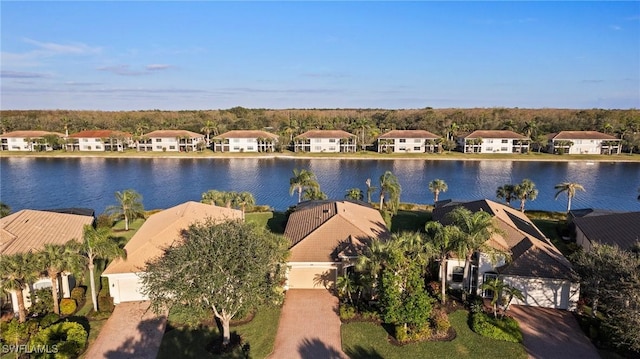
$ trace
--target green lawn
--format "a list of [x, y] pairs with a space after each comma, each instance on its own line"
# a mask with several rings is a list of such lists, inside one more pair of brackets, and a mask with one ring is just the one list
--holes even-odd
[[368, 358], [402, 359], [413, 358], [467, 358], [472, 357], [476, 359], [485, 358], [491, 359], [500, 358], [527, 358], [524, 347], [520, 344], [499, 341], [483, 337], [471, 331], [467, 324], [467, 311], [458, 310], [450, 315], [451, 323], [457, 334], [456, 338], [449, 342], [426, 342], [411, 344], [400, 347], [390, 344], [388, 340], [388, 334], [381, 325], [365, 322], [350, 323], [342, 325], [342, 343], [344, 352], [353, 359]]
[[[185, 327], [170, 329], [165, 334], [159, 350], [158, 359], [195, 358], [236, 358], [241, 357], [241, 349], [222, 355], [214, 355], [207, 351], [206, 347], [215, 340], [220, 340], [218, 328], [205, 327], [191, 328]], [[243, 343], [250, 345], [250, 358], [264, 358], [272, 352], [279, 321], [281, 307], [264, 307], [259, 310], [251, 322], [231, 328], [231, 332], [235, 332], [243, 338]]]
[[248, 213], [244, 216], [246, 221], [256, 223], [261, 226], [265, 226], [271, 230], [274, 233], [283, 234], [286, 224], [286, 217], [284, 212], [256, 212], [254, 213]]
[[431, 220], [431, 213], [423, 210], [399, 210], [397, 214], [392, 218], [391, 232], [400, 232], [407, 231], [411, 232], [420, 231], [424, 231], [424, 226], [427, 221]]

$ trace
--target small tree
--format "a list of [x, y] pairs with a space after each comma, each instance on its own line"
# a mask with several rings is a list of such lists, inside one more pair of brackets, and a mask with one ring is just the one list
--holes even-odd
[[561, 193], [566, 192], [568, 201], [567, 202], [567, 214], [571, 209], [571, 203], [572, 199], [575, 195], [577, 190], [585, 191], [584, 187], [581, 184], [573, 182], [564, 182], [557, 184], [554, 188], [558, 191], [555, 195], [555, 199], [557, 200]]
[[11, 212], [11, 210], [10, 206], [5, 203], [0, 201], [0, 218], [8, 216]]
[[459, 242], [462, 238], [462, 234], [457, 226], [444, 226], [438, 222], [427, 222], [425, 229], [430, 240], [428, 243], [429, 249], [437, 261], [439, 261], [441, 285], [441, 301], [444, 305], [446, 301], [446, 288], [447, 266], [447, 260], [451, 252], [459, 251], [461, 247]]
[[0, 258], [0, 278], [2, 278], [2, 289], [6, 291], [15, 291], [17, 298], [18, 306], [19, 322], [23, 324], [26, 320], [26, 310], [23, 291], [27, 288], [28, 284], [35, 280], [38, 277], [39, 269], [35, 260], [36, 258], [30, 254], [19, 253], [11, 255], [2, 255]]
[[319, 185], [316, 178], [315, 174], [309, 170], [303, 169], [299, 170], [294, 168], [293, 175], [290, 179], [290, 195], [293, 195], [296, 191], [298, 194], [298, 203], [302, 202], [302, 194], [304, 190], [311, 188], [315, 188], [319, 190]]
[[[371, 203], [371, 196], [377, 189], [377, 187], [373, 186], [370, 178], [366, 178], [368, 179], [365, 182], [365, 184], [367, 188], [366, 192], [367, 196], [367, 203]], [[639, 195], [639, 199], [640, 201], [640, 197]]]
[[108, 207], [106, 212], [123, 218], [125, 222], [125, 230], [129, 231], [129, 221], [138, 218], [144, 218], [144, 207], [142, 203], [142, 196], [133, 189], [128, 189], [121, 192], [116, 192], [115, 195], [118, 205]]
[[514, 189], [515, 191], [514, 185], [510, 184], [505, 184], [505, 185], [498, 187], [496, 191], [496, 197], [499, 199], [503, 199], [506, 203], [506, 204], [510, 206], [511, 205], [511, 201], [516, 198], [515, 196]]
[[159, 313], [162, 308], [185, 307], [200, 313], [206, 313], [207, 309], [213, 311], [215, 317], [221, 321], [223, 329], [223, 345], [228, 345], [230, 341], [229, 323], [237, 314], [273, 299], [276, 287], [280, 286], [283, 278], [288, 245], [287, 240], [253, 224], [236, 221], [217, 223], [210, 219], [202, 223], [195, 223], [182, 233], [182, 240], [177, 244], [165, 249], [163, 255], [147, 263], [142, 275], [143, 291], [150, 299], [154, 310]]
[[75, 250], [71, 243], [63, 245], [49, 244], [45, 244], [44, 249], [36, 253], [36, 261], [40, 270], [50, 278], [52, 286], [53, 308], [55, 314], [60, 314], [58, 288], [59, 290], [58, 277], [59, 274], [66, 271], [77, 272], [79, 267]]
[[434, 197], [434, 204], [438, 201], [439, 195], [441, 192], [445, 192], [448, 190], [448, 186], [446, 182], [444, 180], [440, 179], [435, 179], [429, 183], [429, 190], [433, 193]]
[[514, 187], [514, 192], [516, 196], [520, 201], [520, 209], [523, 213], [525, 209], [525, 204], [527, 200], [534, 201], [537, 197], [538, 191], [535, 187], [535, 183], [529, 179], [524, 179], [522, 182]]
[[345, 198], [348, 199], [356, 201], [361, 201], [363, 198], [364, 197], [362, 192], [361, 189], [357, 188], [351, 188], [346, 191]]
[[401, 191], [401, 187], [397, 177], [390, 171], [386, 171], [380, 178], [380, 210], [382, 210], [386, 198], [387, 208], [394, 214], [396, 214], [398, 209], [400, 198]]

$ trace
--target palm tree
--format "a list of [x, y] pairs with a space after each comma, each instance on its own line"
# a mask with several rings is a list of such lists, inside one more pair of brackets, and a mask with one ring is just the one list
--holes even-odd
[[210, 133], [214, 131], [215, 131], [215, 126], [211, 120], [207, 120], [203, 126], [200, 130], [206, 134], [206, 144], [208, 148], [210, 145]]
[[503, 316], [508, 310], [510, 306], [513, 299], [514, 298], [516, 298], [520, 300], [520, 301], [524, 301], [525, 297], [521, 290], [520, 290], [509, 285], [505, 284], [503, 287], [503, 293], [508, 296], [507, 297], [506, 303], [504, 307]]
[[240, 207], [242, 212], [242, 217], [245, 218], [245, 209], [248, 205], [250, 208], [256, 204], [255, 199], [251, 192], [233, 192], [233, 198], [232, 200], [234, 207]]
[[309, 187], [305, 189], [302, 195], [302, 199], [305, 200], [325, 200], [327, 199], [327, 195], [323, 192], [321, 191], [319, 186], [315, 186], [317, 187]]
[[535, 187], [535, 183], [528, 179], [524, 179], [522, 182], [514, 187], [514, 192], [516, 196], [520, 201], [520, 209], [523, 213], [525, 209], [525, 204], [528, 199], [532, 201], [536, 199], [539, 191]]
[[302, 193], [304, 189], [319, 187], [319, 185], [317, 182], [315, 174], [309, 170], [303, 169], [293, 169], [293, 177], [290, 178], [290, 195], [293, 195], [297, 190], [298, 194], [298, 203], [302, 202]]
[[367, 203], [371, 203], [371, 196], [377, 189], [377, 187], [373, 186], [372, 187], [371, 179], [369, 178], [366, 179], [365, 183], [367, 187]]
[[0, 201], [0, 218], [8, 216], [11, 212], [11, 210], [10, 206], [5, 203]]
[[481, 289], [486, 290], [493, 292], [493, 296], [491, 302], [493, 308], [494, 318], [497, 318], [497, 305], [500, 299], [501, 299], [502, 293], [506, 285], [503, 281], [497, 278], [493, 278], [486, 281], [481, 285]]
[[79, 266], [77, 260], [76, 252], [74, 247], [71, 243], [67, 245], [49, 244], [45, 244], [43, 250], [36, 253], [36, 261], [42, 272], [48, 276], [51, 281], [52, 286], [53, 308], [55, 314], [60, 314], [59, 303], [59, 295], [58, 291], [59, 287], [58, 281], [58, 277], [60, 273], [67, 271], [77, 272]]
[[0, 259], [0, 278], [2, 278], [2, 288], [6, 291], [15, 291], [17, 299], [19, 319], [19, 323], [25, 323], [27, 314], [24, 299], [23, 291], [28, 287], [29, 283], [33, 282], [38, 276], [38, 271], [36, 268], [35, 257], [30, 254], [19, 253], [12, 255], [3, 255]]
[[448, 186], [446, 182], [444, 180], [440, 179], [434, 179], [434, 180], [430, 182], [428, 186], [430, 191], [434, 194], [434, 205], [438, 200], [438, 199], [440, 192], [445, 192], [448, 190]]
[[96, 228], [90, 225], [85, 225], [82, 243], [75, 243], [76, 249], [79, 255], [85, 259], [90, 278], [91, 298], [94, 311], [98, 310], [96, 298], [96, 293], [94, 273], [94, 261], [97, 259], [109, 260], [117, 258], [126, 258], [126, 253], [110, 235], [111, 233], [110, 228], [106, 227]]
[[387, 200], [388, 207], [394, 214], [397, 213], [397, 207], [398, 207], [401, 190], [401, 187], [396, 176], [390, 171], [386, 171], [380, 178], [380, 210], [382, 210], [385, 201], [385, 196], [388, 195], [388, 202]]
[[505, 185], [498, 187], [496, 191], [496, 197], [499, 199], [504, 199], [507, 205], [511, 206], [511, 201], [515, 198], [514, 187], [514, 185], [510, 184], [505, 184]]
[[116, 192], [115, 195], [118, 205], [108, 207], [106, 212], [124, 218], [125, 224], [125, 230], [129, 231], [129, 220], [132, 220], [136, 218], [144, 218], [144, 207], [142, 203], [142, 196], [133, 189], [128, 189], [121, 192]]
[[354, 288], [354, 282], [352, 278], [349, 275], [339, 276], [336, 281], [336, 288], [339, 298], [346, 298], [348, 302], [353, 305], [353, 301], [351, 293], [353, 292]]
[[577, 190], [585, 191], [584, 187], [580, 184], [575, 182], [564, 182], [557, 184], [554, 188], [558, 191], [555, 195], [556, 201], [561, 193], [566, 192], [568, 201], [567, 204], [567, 213], [570, 212], [572, 199], [575, 195]]
[[430, 240], [428, 243], [429, 249], [439, 263], [440, 269], [439, 271], [441, 280], [441, 303], [445, 305], [446, 299], [447, 258], [448, 259], [450, 253], [460, 249], [459, 242], [461, 235], [459, 228], [455, 226], [444, 226], [438, 222], [427, 222], [425, 229]]
[[361, 189], [357, 188], [350, 188], [352, 189], [348, 189], [346, 192], [345, 198], [348, 199], [356, 201], [361, 201], [363, 198], [363, 194]]

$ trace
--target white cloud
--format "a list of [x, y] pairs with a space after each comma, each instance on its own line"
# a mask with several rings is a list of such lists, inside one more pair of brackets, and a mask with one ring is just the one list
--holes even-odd
[[48, 42], [42, 42], [27, 38], [23, 41], [35, 46], [40, 50], [52, 55], [73, 54], [77, 55], [94, 54], [100, 53], [103, 50], [99, 47], [91, 47], [85, 44], [81, 43], [74, 43], [64, 44]]
[[149, 71], [156, 71], [165, 70], [170, 68], [173, 66], [166, 64], [150, 64], [146, 66], [146, 69]]

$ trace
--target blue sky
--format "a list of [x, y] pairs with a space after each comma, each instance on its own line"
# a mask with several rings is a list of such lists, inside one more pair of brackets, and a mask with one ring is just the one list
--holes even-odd
[[1, 2], [1, 109], [168, 110], [224, 109], [239, 106], [254, 108], [443, 108], [494, 107], [549, 108], [640, 108], [640, 2], [124, 2]]

